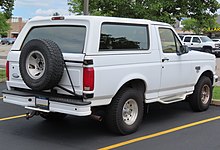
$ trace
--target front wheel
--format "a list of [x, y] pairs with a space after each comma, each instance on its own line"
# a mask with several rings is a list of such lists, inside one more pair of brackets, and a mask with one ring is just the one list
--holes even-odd
[[193, 111], [204, 111], [208, 109], [211, 102], [212, 96], [212, 84], [210, 78], [209, 78], [205, 76], [204, 76], [202, 77], [201, 77], [195, 87], [194, 92], [190, 97], [190, 105]]
[[204, 48], [204, 52], [208, 53], [212, 53], [212, 49], [210, 48]]
[[142, 121], [144, 109], [144, 100], [143, 93], [139, 92], [135, 89], [131, 88], [124, 88], [113, 98], [112, 102], [108, 107], [106, 114], [105, 119], [106, 124], [110, 130], [116, 133], [122, 134], [123, 135], [130, 134], [136, 131]]

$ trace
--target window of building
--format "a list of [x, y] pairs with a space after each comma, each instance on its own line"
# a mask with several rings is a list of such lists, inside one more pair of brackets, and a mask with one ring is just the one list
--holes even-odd
[[145, 50], [149, 49], [149, 39], [148, 26], [146, 25], [141, 25], [121, 24], [116, 24], [106, 23], [102, 25], [100, 41], [100, 48], [99, 46], [100, 51], [120, 51], [139, 50]]
[[18, 22], [19, 22], [19, 18], [17, 17], [12, 17], [11, 22], [15, 23]]

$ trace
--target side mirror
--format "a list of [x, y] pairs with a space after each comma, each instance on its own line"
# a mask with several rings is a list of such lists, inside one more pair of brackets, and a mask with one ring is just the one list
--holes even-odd
[[191, 49], [187, 46], [185, 45], [181, 45], [183, 46], [180, 46], [180, 52], [179, 50], [178, 55], [180, 55], [188, 53], [190, 50]]

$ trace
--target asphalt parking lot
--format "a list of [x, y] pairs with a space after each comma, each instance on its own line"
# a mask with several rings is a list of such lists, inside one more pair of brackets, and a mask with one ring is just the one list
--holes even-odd
[[[113, 134], [107, 130], [103, 124], [88, 117], [79, 117], [69, 116], [62, 121], [52, 122], [47, 121], [38, 116], [33, 117], [29, 120], [25, 119], [24, 115], [26, 111], [24, 108], [9, 104], [3, 103], [1, 98], [0, 103], [0, 149], [4, 150], [14, 149], [19, 150], [40, 150], [46, 150], [50, 149], [55, 150], [61, 149], [66, 150], [71, 150], [114, 149], [121, 149], [131, 150], [136, 149], [141, 150], [152, 149], [150, 150], [173, 149], [184, 150], [188, 149], [201, 150], [213, 150], [220, 149], [219, 138], [220, 140], [220, 107], [215, 106], [211, 106], [208, 111], [199, 113], [192, 112], [187, 102], [183, 102], [167, 105], [154, 104], [150, 106], [150, 111], [146, 115], [140, 128], [136, 133], [125, 136], [121, 136]], [[5, 83], [0, 83], [0, 91], [5, 88]]]

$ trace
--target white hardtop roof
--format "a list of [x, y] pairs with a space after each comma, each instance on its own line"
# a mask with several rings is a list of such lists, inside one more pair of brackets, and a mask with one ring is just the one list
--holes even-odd
[[[138, 19], [126, 18], [114, 17], [98, 16], [76, 16], [73, 15], [69, 16], [62, 16], [66, 19], [63, 20], [74, 20], [74, 19], [87, 21], [92, 22], [96, 21], [103, 22], [115, 22], [132, 23], [138, 23], [143, 24], [145, 23], [150, 24], [154, 24], [166, 26], [170, 26], [169, 24], [161, 22], [153, 21], [145, 19]], [[63, 17], [61, 16], [50, 16], [46, 17], [38, 16], [33, 18], [28, 22], [38, 22], [42, 21], [51, 20], [51, 18], [56, 17]]]
[[205, 35], [195, 35], [191, 34], [193, 35], [183, 35], [186, 36], [195, 36], [204, 37], [208, 37]]

